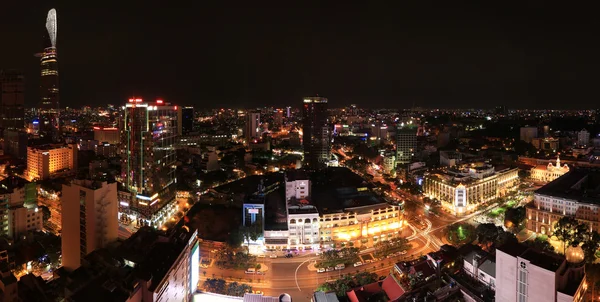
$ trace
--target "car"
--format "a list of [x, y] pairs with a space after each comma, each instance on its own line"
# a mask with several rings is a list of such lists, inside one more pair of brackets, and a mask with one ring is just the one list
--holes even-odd
[[270, 253], [269, 258], [277, 258], [277, 255], [275, 254], [271, 254]]
[[260, 254], [256, 257], [261, 258], [265, 258], [265, 255], [264, 254]]
[[335, 266], [335, 270], [343, 270], [345, 267], [345, 265], [343, 264], [339, 264]]
[[373, 262], [373, 260], [371, 259], [367, 259], [365, 262], [368, 264]]
[[263, 294], [263, 292], [259, 290], [253, 290], [252, 293], [255, 294]]
[[326, 272], [330, 272], [335, 270], [334, 267], [327, 267], [326, 270]]
[[317, 271], [318, 273], [322, 273], [326, 271], [326, 269], [324, 268], [318, 268]]
[[400, 254], [400, 255], [404, 255], [407, 254], [407, 250], [403, 250], [405, 251], [401, 251]]
[[253, 268], [249, 268], [244, 272], [247, 274], [255, 274], [256, 272], [257, 271]]
[[356, 267], [364, 265], [363, 264], [363, 263], [359, 261], [359, 262], [354, 263], [353, 266]]

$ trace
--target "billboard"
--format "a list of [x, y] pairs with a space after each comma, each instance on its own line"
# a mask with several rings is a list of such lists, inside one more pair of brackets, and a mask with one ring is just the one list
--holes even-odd
[[259, 213], [259, 209], [248, 209], [248, 213], [253, 214], [257, 214]]

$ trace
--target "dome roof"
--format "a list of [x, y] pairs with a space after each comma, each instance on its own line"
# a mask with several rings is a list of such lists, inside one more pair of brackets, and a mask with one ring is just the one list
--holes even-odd
[[566, 260], [570, 263], [579, 263], [583, 261], [585, 256], [584, 257], [584, 253], [582, 249], [579, 245], [575, 246], [571, 246], [567, 249], [565, 254], [566, 258]]

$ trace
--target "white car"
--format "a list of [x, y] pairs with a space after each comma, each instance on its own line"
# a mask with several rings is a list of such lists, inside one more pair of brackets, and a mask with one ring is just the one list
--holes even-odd
[[277, 258], [277, 255], [276, 254], [272, 254], [268, 257], [271, 258]]
[[400, 254], [400, 255], [404, 255], [407, 254], [407, 250], [403, 250], [405, 251], [401, 251]]
[[264, 254], [260, 254], [256, 257], [261, 258], [265, 258], [265, 255]]
[[335, 270], [334, 267], [327, 267], [326, 270], [328, 272], [334, 271]]
[[359, 261], [359, 262], [354, 263], [353, 266], [356, 267], [364, 265], [363, 264], [363, 263]]
[[318, 273], [322, 273], [326, 271], [326, 269], [324, 268], [318, 268], [317, 271]]

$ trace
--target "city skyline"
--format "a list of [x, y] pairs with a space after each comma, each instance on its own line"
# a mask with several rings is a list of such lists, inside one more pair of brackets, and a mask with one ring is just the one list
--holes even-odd
[[584, 18], [586, 9], [546, 6], [530, 2], [516, 11], [510, 7], [475, 6], [458, 8], [422, 4], [410, 7], [346, 6], [338, 8], [329, 3], [318, 7], [222, 7], [220, 3], [180, 9], [152, 2], [144, 6], [125, 5], [116, 10], [109, 7], [86, 7], [44, 3], [34, 8], [20, 3], [8, 3], [2, 11], [1, 26], [11, 29], [4, 41], [12, 47], [0, 49], [0, 67], [22, 70], [26, 78], [26, 104], [34, 105], [38, 99], [36, 61], [31, 55], [41, 51], [39, 38], [46, 29], [44, 16], [54, 6], [60, 15], [61, 41], [61, 104], [71, 107], [83, 102], [95, 105], [119, 102], [131, 96], [162, 98], [201, 109], [218, 106], [235, 107], [252, 107], [260, 105], [292, 105], [305, 95], [325, 95], [330, 99], [331, 107], [353, 102], [362, 107], [409, 108], [414, 106], [452, 108], [493, 107], [500, 104], [512, 108], [593, 108], [592, 100], [598, 97], [593, 84], [598, 60], [594, 54], [599, 51], [595, 18]]

